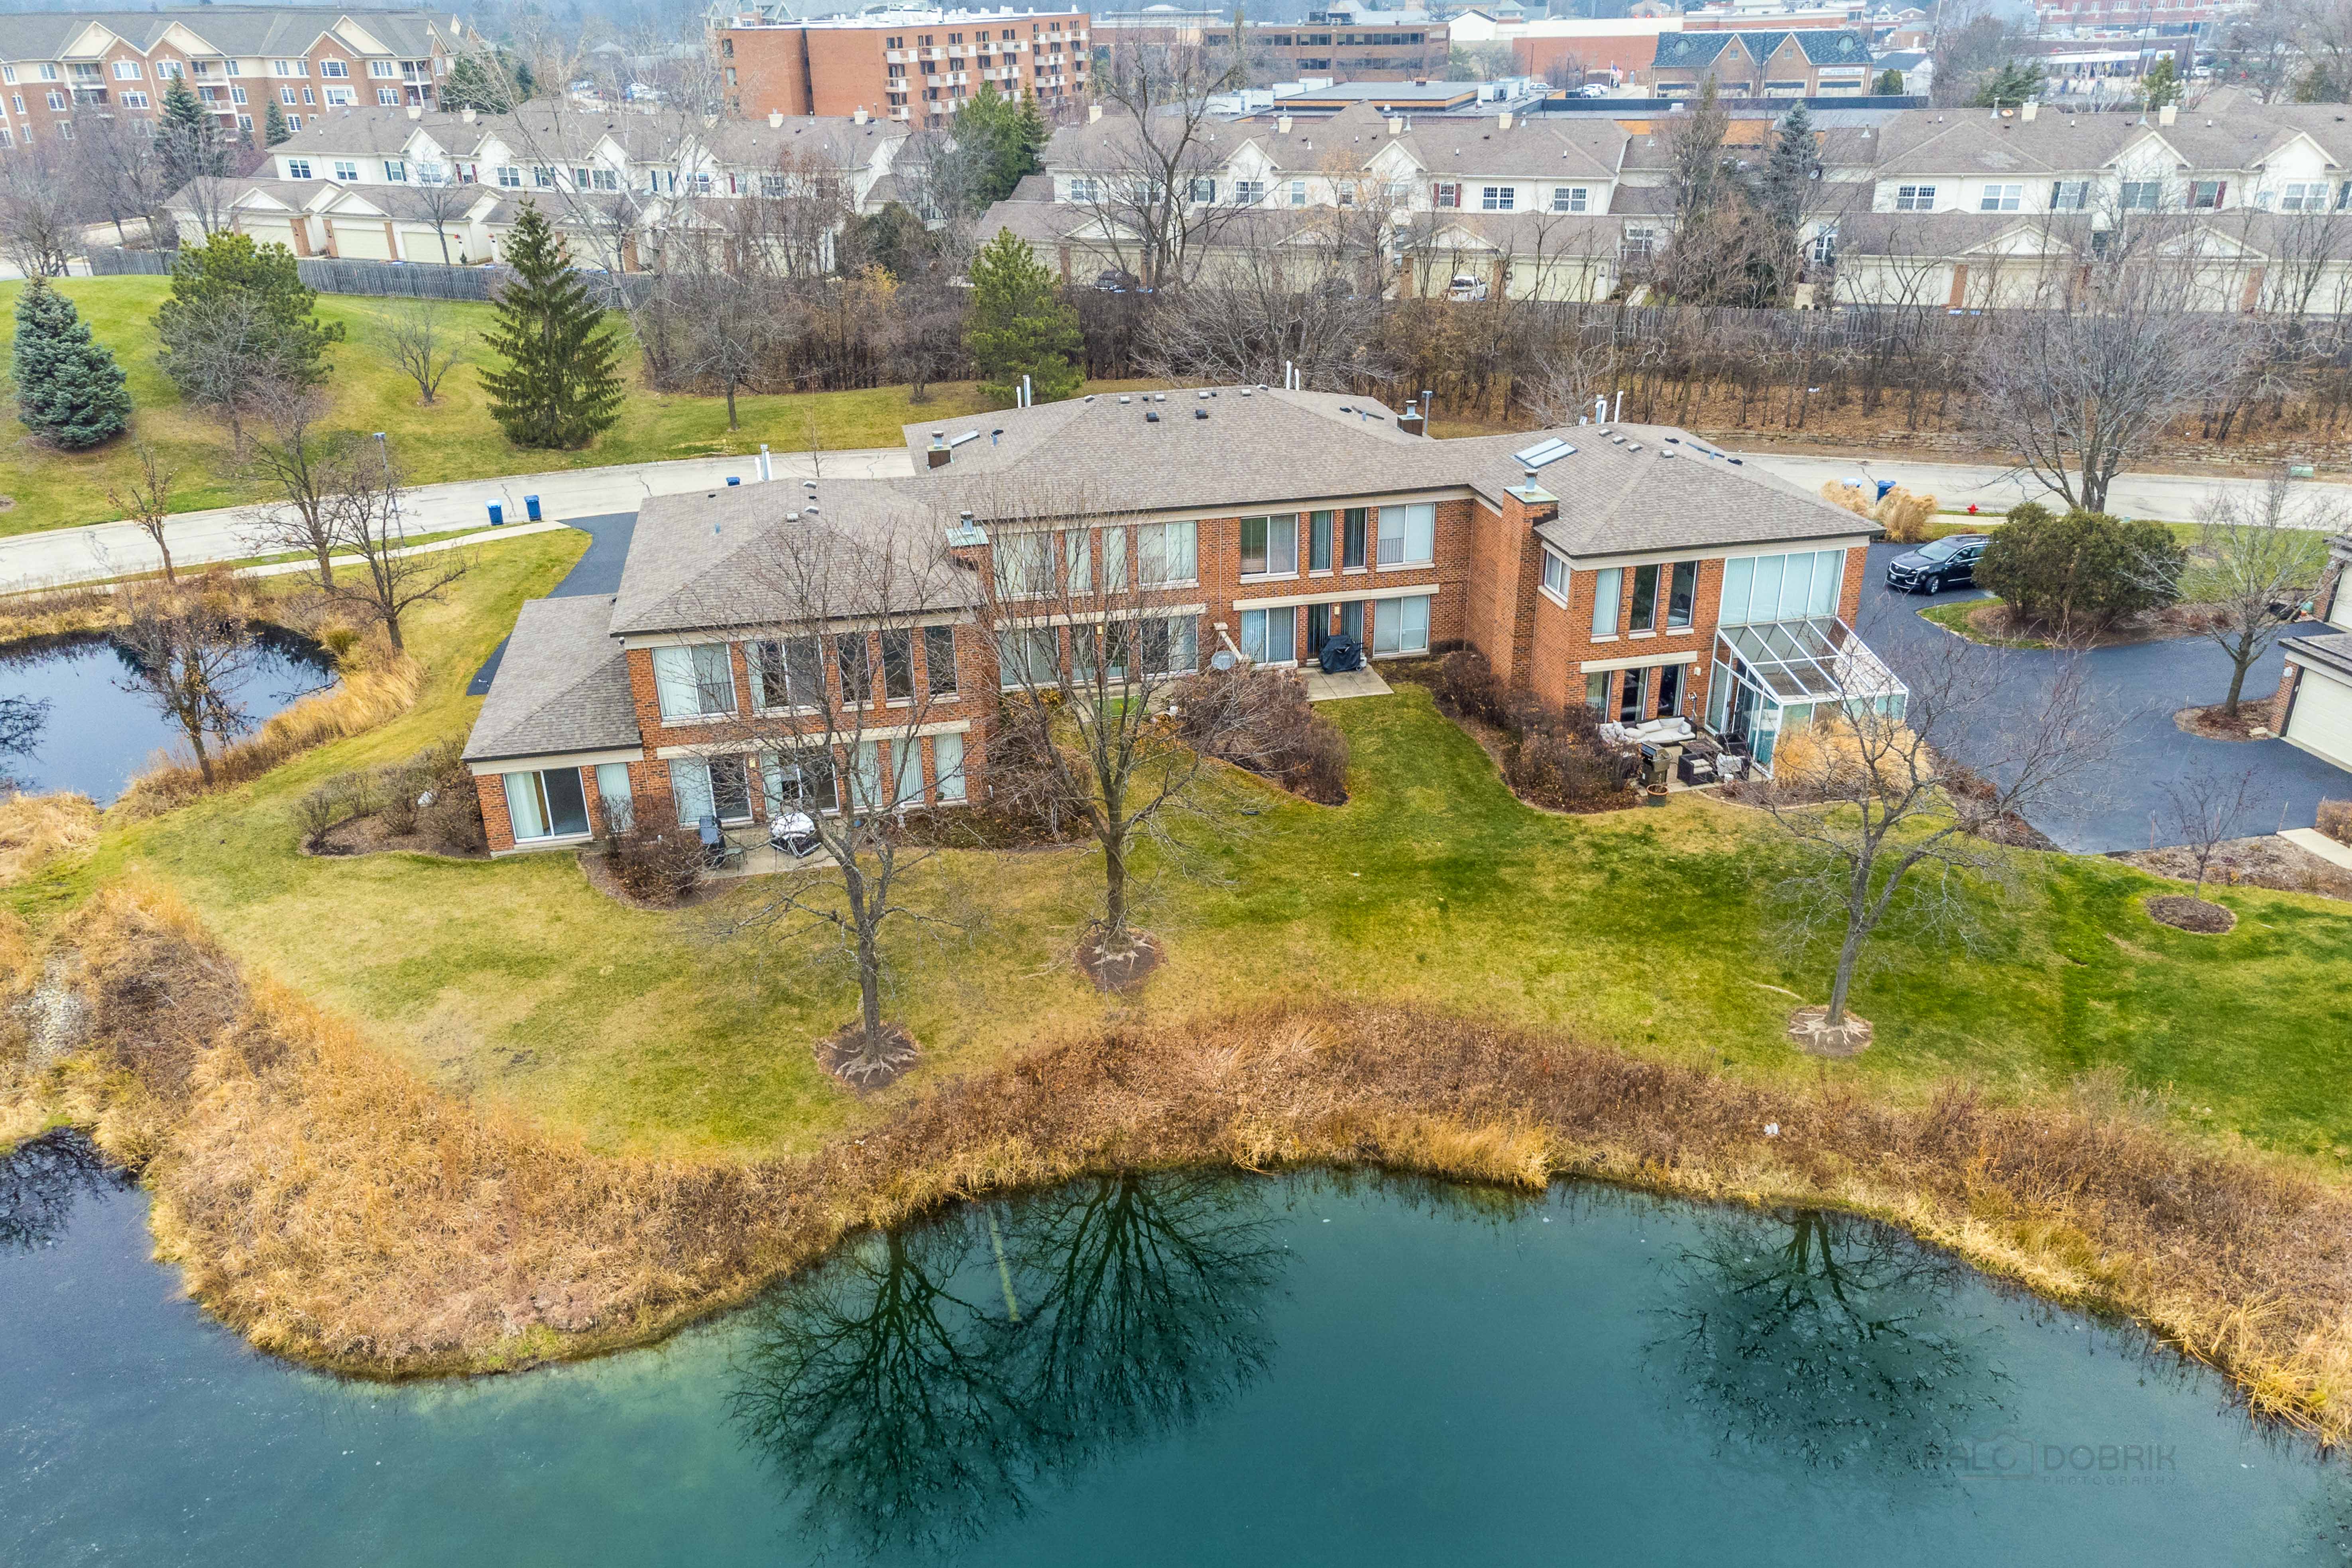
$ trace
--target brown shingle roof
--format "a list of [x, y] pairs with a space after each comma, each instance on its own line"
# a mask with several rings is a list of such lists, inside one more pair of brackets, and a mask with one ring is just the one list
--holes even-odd
[[605, 597], [593, 595], [526, 601], [462, 754], [470, 763], [639, 746], [642, 742], [621, 646], [607, 633], [611, 605]]

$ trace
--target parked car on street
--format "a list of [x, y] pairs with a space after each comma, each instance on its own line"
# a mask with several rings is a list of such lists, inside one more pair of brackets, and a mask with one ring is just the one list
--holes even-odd
[[1973, 573], [1989, 540], [1984, 534], [1956, 534], [1938, 539], [1895, 558], [1887, 566], [1886, 582], [1898, 591], [1935, 594], [1951, 586], [1974, 585]]

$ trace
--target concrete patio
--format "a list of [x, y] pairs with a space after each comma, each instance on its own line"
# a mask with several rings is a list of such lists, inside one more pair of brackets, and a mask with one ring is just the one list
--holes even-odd
[[1393, 689], [1370, 667], [1337, 674], [1328, 674], [1317, 668], [1303, 667], [1301, 670], [1310, 703], [1357, 698], [1391, 695]]

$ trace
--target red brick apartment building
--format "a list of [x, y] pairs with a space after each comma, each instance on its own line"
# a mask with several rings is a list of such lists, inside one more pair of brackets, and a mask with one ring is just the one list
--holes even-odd
[[[1675, 428], [1621, 425], [1442, 441], [1367, 397], [1229, 387], [1079, 399], [908, 430], [913, 478], [827, 482], [816, 508], [791, 486], [763, 485], [652, 499], [640, 513], [616, 595], [527, 603], [467, 744], [496, 853], [585, 843], [624, 803], [635, 820], [694, 825], [706, 816], [747, 835], [782, 811], [836, 807], [839, 777], [861, 780], [906, 809], [950, 807], [986, 796], [988, 741], [1004, 658], [1073, 658], [1072, 630], [1047, 617], [999, 649], [977, 625], [977, 584], [1013, 557], [1118, 575], [1124, 562], [1150, 563], [1135, 646], [1160, 650], [1175, 672], [1202, 668], [1221, 650], [1271, 667], [1310, 665], [1329, 637], [1360, 641], [1375, 662], [1474, 646], [1507, 682], [1558, 706], [1584, 701], [1618, 722], [1680, 714], [1718, 734], [1741, 734], [1767, 767], [1774, 735], [1808, 720], [1818, 701], [1900, 700], [1901, 687], [1852, 632], [1871, 530], [1857, 518]], [[882, 626], [849, 616], [784, 626], [753, 564], [779, 545], [803, 551], [911, 537], [907, 528], [941, 531], [967, 581], [923, 588]], [[783, 712], [768, 700], [781, 683], [821, 681], [840, 703], [835, 665], [890, 672], [856, 727], [865, 744], [815, 770], [722, 738], [737, 716]]]
[[1078, 99], [1087, 91], [1091, 26], [1086, 11], [1017, 11], [999, 10], [882, 11], [803, 21], [768, 22], [743, 16], [712, 29], [730, 106], [738, 115], [848, 116], [860, 111], [919, 126], [949, 113], [987, 83], [1006, 97], [1031, 91], [1043, 102]]
[[478, 37], [447, 12], [423, 10], [333, 10], [305, 6], [211, 5], [173, 9], [26, 14], [0, 16], [0, 147], [44, 140], [71, 140], [76, 123], [93, 118], [153, 121], [170, 79], [184, 79], [226, 131], [256, 131], [274, 99], [294, 127], [332, 107], [436, 106], [438, 86], [459, 54], [481, 47]]

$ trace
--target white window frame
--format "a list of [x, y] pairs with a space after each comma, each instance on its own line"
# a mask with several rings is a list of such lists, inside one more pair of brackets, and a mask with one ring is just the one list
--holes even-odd
[[1552, 212], [1581, 214], [1590, 211], [1590, 192], [1587, 186], [1555, 186], [1552, 195]]
[[1989, 183], [1981, 188], [1979, 212], [2016, 212], [2021, 209], [2024, 187], [2021, 183]]
[[332, 163], [334, 180], [343, 183], [358, 183], [358, 163], [352, 160], [335, 160]]
[[[1239, 523], [1242, 553], [1238, 575], [1245, 581], [1293, 578], [1298, 574], [1298, 514], [1284, 514], [1276, 513], [1240, 518]], [[1246, 541], [1251, 524], [1260, 525], [1264, 534], [1263, 560], [1257, 571], [1250, 570]]]
[[308, 180], [312, 177], [310, 164], [307, 158], [289, 158], [285, 161], [288, 180]]
[[1566, 559], [1547, 549], [1543, 552], [1540, 590], [1564, 608], [1568, 605], [1571, 581], [1571, 571]]
[[1937, 186], [1933, 184], [1897, 184], [1895, 195], [1894, 210], [1926, 212], [1934, 210]]
[[[731, 656], [728, 645], [721, 643], [669, 644], [651, 650], [658, 708], [665, 724], [688, 723], [730, 716], [737, 710]], [[724, 707], [711, 705], [723, 689]]]
[[1516, 185], [1483, 185], [1481, 195], [1481, 211], [1507, 212], [1516, 210]]
[[[1435, 506], [1431, 501], [1381, 506], [1378, 510], [1374, 563], [1378, 570], [1425, 569], [1434, 565]], [[1396, 542], [1396, 554], [1391, 555], [1391, 539]]]
[[[1434, 594], [1379, 600], [1370, 606], [1373, 620], [1370, 653], [1374, 657], [1402, 657], [1426, 653], [1430, 647]], [[1417, 628], [1409, 624], [1418, 616]]]

